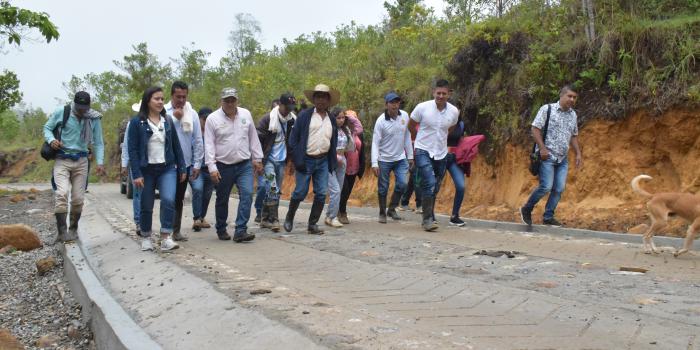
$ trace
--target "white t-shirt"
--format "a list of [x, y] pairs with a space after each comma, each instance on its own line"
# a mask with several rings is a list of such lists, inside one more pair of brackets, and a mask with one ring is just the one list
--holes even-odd
[[158, 164], [165, 163], [165, 120], [161, 115], [160, 120], [158, 125], [154, 124], [149, 118], [148, 120], [148, 124], [153, 133], [149, 139], [147, 147], [148, 151], [148, 164]]
[[413, 148], [408, 127], [409, 115], [401, 109], [398, 116], [394, 119], [386, 120], [385, 114], [380, 115], [375, 124], [372, 141], [371, 158], [372, 167], [378, 167], [378, 162], [393, 162], [405, 159], [413, 159]]
[[430, 157], [436, 160], [442, 160], [447, 154], [447, 139], [449, 128], [457, 123], [459, 119], [459, 111], [455, 106], [447, 102], [445, 107], [442, 111], [438, 110], [435, 100], [430, 100], [418, 104], [411, 113], [411, 119], [420, 124], [418, 132], [416, 136], [414, 147], [425, 151], [429, 153]]

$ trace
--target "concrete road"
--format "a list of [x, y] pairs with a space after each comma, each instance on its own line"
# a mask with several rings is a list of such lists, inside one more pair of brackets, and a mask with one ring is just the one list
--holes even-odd
[[[669, 252], [658, 255], [641, 254], [640, 245], [595, 239], [572, 239], [564, 234], [540, 234], [448, 227], [446, 217], [439, 217], [440, 229], [432, 234], [420, 230], [417, 213], [402, 213], [408, 220], [377, 224], [373, 208], [350, 208], [351, 224], [339, 229], [325, 227], [327, 235], [315, 236], [305, 234], [308, 205], [298, 210], [294, 232], [277, 234], [258, 228], [251, 218], [249, 230], [258, 236], [253, 242], [240, 244], [218, 241], [213, 228], [197, 233], [191, 231], [191, 206], [186, 202], [183, 223], [190, 240], [174, 253], [140, 253], [133, 234], [131, 202], [118, 192], [118, 185], [91, 185], [81, 239], [104, 282], [127, 311], [163, 348], [309, 349], [313, 348], [360, 349], [700, 349], [700, 258], [696, 252], [677, 259]], [[481, 251], [515, 251], [512, 258], [474, 254]], [[620, 266], [649, 269], [643, 274], [620, 272]], [[232, 198], [229, 222], [234, 222], [237, 202]], [[207, 220], [214, 223], [213, 200]], [[270, 293], [250, 293], [260, 290]]]

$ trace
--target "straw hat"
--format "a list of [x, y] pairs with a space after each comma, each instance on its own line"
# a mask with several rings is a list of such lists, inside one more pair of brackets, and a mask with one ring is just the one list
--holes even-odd
[[140, 110], [141, 102], [137, 102], [137, 103], [132, 104], [131, 109], [135, 112], [139, 112]]
[[324, 92], [330, 94], [330, 106], [334, 106], [338, 103], [340, 98], [340, 94], [338, 90], [333, 89], [328, 86], [324, 84], [317, 84], [313, 90], [304, 90], [304, 94], [309, 101], [313, 102], [313, 94], [316, 92]]

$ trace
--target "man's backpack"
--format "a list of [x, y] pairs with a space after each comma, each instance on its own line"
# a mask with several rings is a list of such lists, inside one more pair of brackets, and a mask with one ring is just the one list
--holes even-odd
[[[67, 122], [70, 115], [71, 108], [70, 103], [64, 107], [63, 119], [61, 123], [56, 125], [52, 131], [54, 136], [56, 140], [60, 141], [63, 127]], [[48, 161], [55, 159], [57, 154], [58, 150], [53, 149], [48, 142], [44, 141], [40, 151], [41, 157]]]

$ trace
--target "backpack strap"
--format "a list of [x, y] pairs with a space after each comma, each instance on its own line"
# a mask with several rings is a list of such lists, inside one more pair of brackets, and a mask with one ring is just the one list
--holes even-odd
[[66, 124], [70, 116], [71, 108], [71, 104], [66, 104], [68, 105], [64, 106], [64, 111], [62, 121], [60, 125], [57, 125], [57, 133], [55, 138], [60, 141], [61, 139], [62, 130]]
[[[546, 136], [550, 119], [551, 111], [551, 104], [548, 104], [547, 114], [545, 124], [543, 129], [542, 130], [542, 134], [543, 142], [544, 144], [546, 140]], [[534, 153], [536, 149], [537, 144], [535, 142], [533, 145], [532, 153]]]

